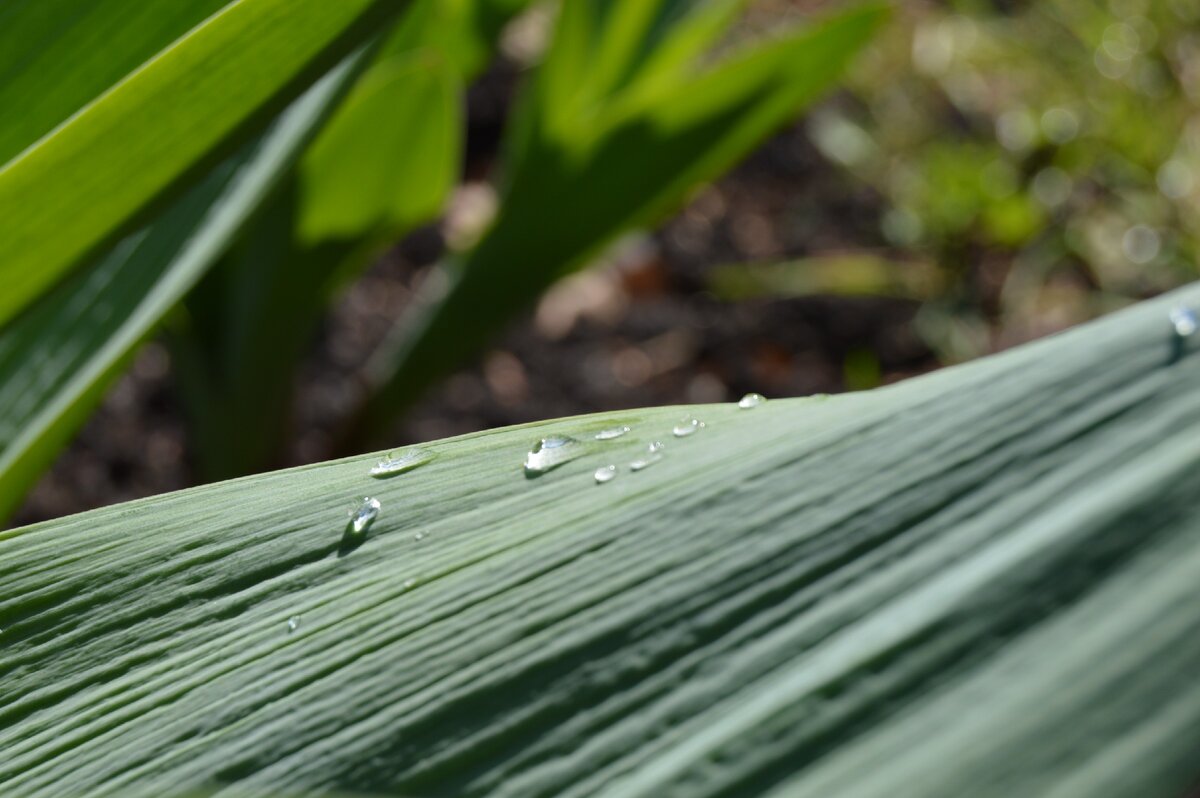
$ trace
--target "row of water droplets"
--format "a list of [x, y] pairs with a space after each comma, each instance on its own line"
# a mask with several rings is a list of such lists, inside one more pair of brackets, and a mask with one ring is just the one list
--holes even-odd
[[[578, 439], [567, 435], [555, 435], [540, 439], [526, 455], [523, 465], [526, 477], [536, 477], [575, 459], [588, 451], [586, 445]], [[662, 460], [665, 446], [660, 440], [649, 443], [643, 454], [630, 462], [628, 467], [631, 472], [641, 471]], [[690, 437], [706, 427], [705, 423], [690, 415], [673, 426], [672, 435], [677, 438]], [[597, 469], [592, 476], [596, 484], [606, 484], [618, 477], [619, 471], [615, 464], [608, 464]], [[600, 430], [591, 437], [597, 441], [611, 441], [622, 437], [631, 430], [627, 425]], [[759, 394], [750, 392], [737, 402], [740, 409], [753, 409], [766, 400]]]
[[[537, 442], [526, 456], [523, 466], [527, 475], [534, 476], [545, 473], [582, 455], [587, 449], [578, 439], [563, 434], [544, 438]], [[415, 447], [398, 454], [390, 453], [370, 468], [368, 474], [377, 479], [389, 478], [414, 469], [431, 461], [435, 456], [433, 452]], [[382, 505], [378, 498], [365, 495], [357, 506], [349, 511], [345, 534], [353, 540], [363, 539], [380, 514]], [[650, 442], [644, 453], [629, 464], [630, 471], [636, 473], [662, 460], [665, 445], [661, 441]], [[675, 438], [690, 437], [706, 427], [704, 422], [690, 416], [673, 426], [672, 433]], [[627, 426], [617, 426], [600, 431], [591, 436], [597, 441], [611, 441], [622, 437], [632, 430]], [[616, 478], [618, 470], [614, 463], [595, 470], [594, 479], [597, 484], [604, 484]], [[751, 409], [766, 401], [760, 394], [750, 393], [742, 397], [737, 404], [740, 409]], [[289, 634], [296, 632], [301, 624], [301, 616], [295, 614], [286, 622]], [[425, 536], [419, 531], [413, 538], [419, 541]], [[416, 581], [409, 579], [404, 587], [411, 587]]]
[[[544, 438], [537, 442], [526, 456], [523, 466], [527, 475], [538, 476], [583, 455], [587, 448], [577, 439], [563, 434]], [[429, 462], [435, 455], [428, 450], [413, 448], [398, 455], [390, 454], [370, 468], [369, 475], [376, 478], [388, 478], [416, 468]], [[365, 495], [358, 506], [350, 511], [346, 533], [361, 540], [381, 512], [381, 502], [376, 498]], [[1180, 305], [1171, 309], [1167, 317], [1178, 339], [1190, 338], [1200, 328], [1200, 318], [1192, 308]], [[641, 471], [662, 460], [665, 446], [661, 441], [652, 441], [642, 455], [629, 463], [630, 472]], [[690, 416], [673, 426], [672, 433], [675, 438], [690, 437], [705, 428], [705, 423]], [[629, 426], [618, 426], [595, 433], [592, 438], [597, 441], [610, 441], [620, 438], [631, 431]], [[615, 463], [599, 467], [594, 473], [594, 482], [604, 484], [615, 479], [619, 472]], [[736, 403], [739, 408], [745, 410], [753, 409], [767, 400], [760, 393], [747, 393]], [[297, 631], [301, 620], [299, 615], [290, 617], [287, 623], [289, 633]], [[420, 540], [425, 536], [418, 531], [414, 539]], [[408, 580], [404, 585], [409, 588], [416, 581]]]
[[[434, 458], [434, 454], [427, 450], [414, 447], [398, 455], [391, 453], [369, 469], [369, 475], [378, 479], [389, 478], [416, 468], [429, 462]], [[349, 511], [349, 520], [346, 533], [358, 538], [363, 537], [381, 512], [381, 502], [376, 498], [365, 495], [356, 508]]]

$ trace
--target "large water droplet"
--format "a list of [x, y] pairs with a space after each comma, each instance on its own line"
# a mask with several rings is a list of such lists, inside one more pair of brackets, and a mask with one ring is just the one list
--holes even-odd
[[615, 465], [608, 465], [597, 469], [594, 474], [595, 483], [601, 484], [606, 483], [614, 479], [617, 475], [617, 470]]
[[397, 455], [391, 453], [370, 469], [369, 475], [380, 478], [388, 477], [411, 470], [431, 461], [435, 456], [433, 452], [419, 448], [411, 448]]
[[358, 508], [349, 512], [350, 520], [348, 527], [351, 532], [356, 535], [364, 534], [378, 516], [381, 506], [379, 500], [371, 497], [364, 497]]
[[630, 427], [626, 426], [620, 426], [602, 430], [594, 435], [594, 440], [610, 440], [618, 438], [624, 435], [630, 431]]
[[1195, 333], [1200, 326], [1196, 313], [1190, 308], [1183, 306], [1179, 306], [1172, 309], [1169, 314], [1169, 318], [1174, 328], [1175, 334], [1182, 338], [1189, 337]]
[[755, 393], [747, 393], [737, 403], [739, 408], [744, 409], [753, 409], [767, 400], [761, 394]]
[[288, 618], [287, 625], [289, 634], [294, 633], [298, 628], [302, 618], [298, 615]]
[[705, 427], [704, 423], [693, 417], [690, 417], [681, 421], [674, 426], [672, 432], [675, 437], [686, 437], [692, 435]]
[[539, 475], [574, 459], [584, 453], [585, 448], [579, 440], [566, 436], [558, 435], [544, 438], [534, 445], [526, 457], [524, 463], [524, 469], [528, 475]]

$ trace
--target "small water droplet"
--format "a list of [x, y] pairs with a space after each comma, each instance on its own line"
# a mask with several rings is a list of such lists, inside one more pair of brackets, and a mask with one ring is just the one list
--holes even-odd
[[1169, 318], [1174, 328], [1175, 334], [1182, 338], [1189, 337], [1195, 333], [1200, 326], [1196, 313], [1190, 308], [1183, 306], [1179, 306], [1172, 309], [1169, 314]]
[[662, 454], [655, 453], [642, 458], [637, 459], [630, 463], [630, 470], [636, 472], [644, 469], [662, 460]]
[[624, 435], [630, 431], [630, 427], [626, 426], [620, 426], [607, 429], [597, 432], [594, 436], [594, 440], [610, 440], [618, 438]]
[[417, 584], [417, 580], [413, 578], [410, 578], [405, 580], [403, 584], [403, 588], [407, 590], [413, 588]]
[[744, 409], [753, 409], [767, 400], [761, 394], [755, 393], [747, 393], [737, 403], [739, 408]]
[[414, 469], [432, 460], [435, 456], [433, 452], [419, 448], [411, 448], [397, 455], [391, 453], [370, 469], [369, 475], [379, 478], [388, 477]]
[[663, 457], [662, 453], [665, 448], [664, 444], [658, 441], [654, 441], [647, 445], [647, 455], [630, 463], [630, 470], [636, 472], [644, 469], [660, 461]]
[[423, 540], [425, 536], [425, 532], [418, 532], [414, 534], [414, 540], [419, 541]]
[[693, 417], [689, 417], [676, 424], [672, 430], [674, 437], [686, 437], [692, 435], [705, 427], [704, 423]]
[[526, 456], [523, 467], [528, 475], [536, 475], [544, 473], [574, 459], [584, 453], [584, 447], [580, 441], [567, 436], [558, 435], [544, 438], [534, 445]]
[[298, 628], [302, 618], [298, 615], [288, 618], [287, 625], [289, 634], [294, 633]]
[[353, 534], [360, 535], [366, 532], [378, 515], [381, 508], [380, 500], [370, 497], [364, 497], [358, 508], [349, 512], [350, 520], [348, 527]]
[[595, 483], [601, 484], [606, 483], [614, 479], [617, 475], [617, 470], [615, 465], [608, 465], [597, 469], [594, 474]]

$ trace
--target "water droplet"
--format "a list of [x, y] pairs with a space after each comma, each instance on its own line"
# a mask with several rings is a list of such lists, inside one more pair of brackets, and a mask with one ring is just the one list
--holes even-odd
[[630, 463], [630, 470], [636, 472], [644, 469], [662, 460], [662, 455], [656, 453], [637, 459]]
[[425, 536], [425, 532], [418, 532], [414, 534], [414, 540], [419, 541], [423, 540]]
[[757, 393], [747, 393], [737, 403], [739, 408], [744, 409], [751, 409], [756, 407], [766, 401], [765, 397]]
[[602, 484], [611, 481], [617, 476], [617, 470], [615, 465], [608, 465], [597, 469], [594, 474], [595, 483]]
[[388, 477], [414, 469], [432, 460], [435, 456], [433, 452], [419, 448], [413, 448], [402, 452], [399, 456], [391, 453], [370, 469], [369, 474], [374, 477]]
[[287, 625], [289, 634], [294, 633], [298, 628], [302, 618], [298, 615], [288, 618]]
[[1200, 320], [1198, 320], [1196, 313], [1190, 308], [1183, 306], [1179, 306], [1172, 309], [1169, 314], [1169, 318], [1174, 328], [1175, 334], [1182, 338], [1189, 337], [1195, 333], [1200, 326]]
[[403, 583], [403, 588], [407, 590], [413, 588], [417, 584], [417, 580], [413, 578], [408, 578]]
[[692, 435], [705, 427], [704, 423], [693, 417], [689, 417], [676, 424], [672, 430], [674, 437], [686, 437]]
[[571, 437], [558, 435], [544, 438], [535, 445], [526, 456], [523, 467], [528, 475], [539, 475], [570, 461], [584, 453], [584, 447], [581, 442]]
[[630, 431], [630, 427], [626, 426], [620, 426], [607, 429], [597, 432], [594, 436], [594, 440], [610, 440], [618, 438], [624, 435]]
[[665, 448], [664, 443], [657, 441], [653, 441], [647, 447], [647, 453], [644, 457], [637, 459], [630, 463], [630, 470], [636, 472], [644, 469], [660, 461], [663, 457], [662, 453]]
[[358, 508], [349, 512], [350, 520], [348, 527], [353, 534], [360, 535], [366, 532], [378, 515], [381, 508], [380, 500], [370, 497], [364, 497]]

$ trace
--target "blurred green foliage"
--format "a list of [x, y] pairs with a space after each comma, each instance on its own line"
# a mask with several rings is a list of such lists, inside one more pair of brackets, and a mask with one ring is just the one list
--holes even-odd
[[[747, 4], [740, 0], [582, 0], [538, 5], [529, 12], [546, 24], [544, 54], [526, 79], [504, 137], [496, 216], [459, 241], [420, 299], [369, 361], [358, 410], [350, 414], [338, 447], [347, 452], [386, 435], [392, 421], [432, 383], [478, 351], [505, 322], [564, 274], [586, 265], [619, 235], [654, 223], [686, 202], [693, 189], [718, 176], [831, 86], [885, 16], [879, 6], [866, 5], [764, 38], [730, 42], [730, 31]], [[415, 0], [391, 31], [373, 45], [372, 62], [275, 195], [174, 314], [168, 334], [200, 477], [214, 481], [276, 465], [289, 433], [296, 370], [329, 301], [384, 249], [416, 227], [439, 217], [463, 170], [464, 88], [487, 64], [504, 26], [529, 5], [528, 0]]]
[[348, 451], [377, 439], [425, 387], [475, 354], [502, 325], [560, 277], [587, 264], [622, 233], [652, 225], [685, 203], [694, 189], [719, 176], [830, 87], [885, 17], [882, 8], [867, 4], [805, 26], [777, 30], [770, 38], [720, 47], [744, 4], [738, 0], [687, 2], [677, 0], [580, 1], [563, 4], [548, 51], [519, 101], [507, 135], [497, 216], [477, 244], [445, 265], [445, 277], [369, 362], [367, 378], [371, 394], [342, 444]]
[[962, 359], [1039, 335], [1193, 279], [1200, 226], [1200, 114], [1200, 3], [1190, 0], [1053, 0], [1009, 4], [962, 0], [944, 5], [908, 4], [852, 72], [848, 96], [814, 114], [808, 123], [812, 138], [823, 153], [877, 190], [886, 205], [881, 231], [894, 249], [933, 261], [944, 276], [944, 291], [927, 301], [919, 320], [922, 330], [946, 360]]

